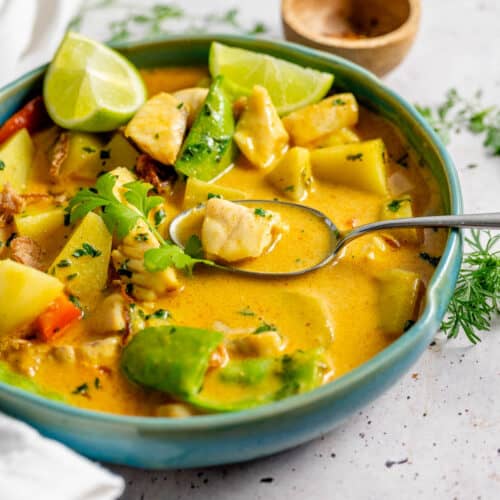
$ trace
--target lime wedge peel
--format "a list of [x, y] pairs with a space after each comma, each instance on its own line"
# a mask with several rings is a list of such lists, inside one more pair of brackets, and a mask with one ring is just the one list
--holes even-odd
[[279, 114], [283, 115], [307, 105], [317, 102], [327, 94], [333, 82], [333, 75], [297, 65], [293, 63], [264, 54], [224, 45], [214, 41], [210, 47], [209, 67], [212, 77], [223, 74], [225, 87], [236, 97], [250, 94], [254, 85], [258, 84], [266, 87]]
[[147, 95], [144, 83], [137, 69], [122, 55], [100, 43], [73, 32], [68, 32], [59, 47], [54, 58], [49, 67], [45, 77], [43, 91], [45, 104], [49, 114], [55, 123], [64, 128], [93, 132], [102, 132], [112, 130], [127, 122], [145, 101]]

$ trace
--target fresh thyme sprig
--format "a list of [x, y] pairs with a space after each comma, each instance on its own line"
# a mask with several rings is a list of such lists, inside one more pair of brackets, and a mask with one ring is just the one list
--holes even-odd
[[480, 331], [489, 331], [494, 316], [500, 312], [500, 249], [496, 248], [500, 240], [500, 235], [493, 236], [489, 231], [481, 231], [473, 230], [470, 237], [464, 240], [470, 245], [470, 252], [465, 255], [455, 291], [449, 306], [447, 315], [441, 326], [442, 331], [450, 338], [455, 338], [462, 329], [470, 341], [475, 344], [481, 341], [479, 335]]
[[152, 248], [146, 251], [144, 257], [144, 263], [147, 270], [151, 272], [161, 271], [172, 266], [191, 275], [193, 267], [196, 263], [203, 263], [207, 265], [214, 265], [211, 261], [192, 257], [186, 253], [179, 247], [164, 239], [154, 225], [150, 223], [148, 216], [153, 208], [157, 207], [164, 199], [159, 196], [147, 196], [153, 186], [141, 181], [136, 181], [125, 184], [126, 191], [124, 195], [129, 205], [120, 202], [112, 192], [117, 179], [111, 173], [105, 173], [99, 177], [94, 188], [86, 188], [79, 191], [68, 204], [67, 211], [71, 223], [76, 222], [92, 210], [100, 209], [100, 215], [111, 233], [122, 239], [129, 233], [140, 219], [144, 222], [160, 244], [160, 248]]
[[[78, 15], [71, 20], [68, 29], [75, 31], [79, 30], [85, 17], [90, 13], [99, 11], [111, 7], [124, 7], [124, 13], [120, 18], [114, 10], [114, 20], [107, 25], [111, 35], [110, 43], [127, 41], [143, 37], [148, 38], [163, 34], [170, 34], [177, 31], [184, 33], [202, 33], [211, 31], [228, 30], [251, 35], [256, 35], [265, 33], [269, 30], [263, 22], [256, 22], [250, 29], [240, 21], [238, 8], [230, 8], [224, 11], [200, 15], [200, 13], [192, 14], [180, 5], [175, 3], [159, 3], [143, 6], [136, 3], [112, 0], [101, 0], [94, 3], [84, 5]], [[174, 24], [168, 22], [174, 20]]]
[[435, 109], [416, 105], [417, 109], [421, 114], [437, 132], [446, 144], [450, 142], [452, 132], [459, 133], [463, 130], [467, 130], [474, 134], [483, 134], [484, 139], [482, 144], [494, 155], [500, 155], [500, 108], [496, 106], [492, 106], [486, 107], [482, 102], [482, 91], [477, 91], [471, 99], [466, 99], [459, 95], [457, 89], [450, 89], [446, 94], [446, 98], [444, 102]]

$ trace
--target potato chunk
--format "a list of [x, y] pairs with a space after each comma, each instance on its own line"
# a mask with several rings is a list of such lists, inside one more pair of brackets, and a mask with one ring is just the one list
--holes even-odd
[[109, 142], [103, 147], [104, 154], [101, 162], [102, 166], [101, 170], [111, 170], [117, 167], [125, 167], [132, 169], [135, 167], [139, 153], [137, 149], [124, 137], [122, 133], [118, 131], [113, 136]]
[[99, 173], [103, 168], [101, 156], [103, 156], [102, 149], [104, 145], [97, 135], [89, 133], [70, 131], [68, 135], [66, 147], [65, 156], [58, 170], [61, 177], [70, 177], [76, 179], [95, 181]]
[[291, 113], [283, 119], [283, 123], [290, 136], [291, 140], [294, 145], [303, 146], [307, 145], [323, 137], [346, 127], [354, 126], [358, 120], [358, 104], [353, 94], [347, 93], [334, 95], [325, 99], [315, 104], [307, 106]]
[[311, 163], [314, 176], [324, 180], [381, 195], [388, 196], [386, 165], [387, 156], [385, 146], [381, 138], [368, 141], [324, 148], [311, 151]]
[[143, 151], [161, 163], [170, 165], [174, 163], [182, 144], [187, 124], [188, 112], [178, 99], [167, 93], [160, 93], [148, 100], [139, 110], [128, 124], [125, 130], [125, 136], [129, 138]]
[[105, 287], [107, 282], [112, 238], [101, 217], [90, 211], [82, 220], [50, 267], [48, 272], [64, 282], [69, 293], [77, 297], [86, 310], [93, 310], [100, 301], [102, 291]]
[[217, 198], [212, 198], [207, 202], [205, 216], [202, 227], [202, 241], [203, 247], [208, 257], [229, 262], [237, 261], [248, 258], [254, 258], [260, 256], [268, 249], [282, 229], [280, 215], [267, 211], [250, 208]]
[[21, 129], [4, 143], [0, 147], [0, 186], [10, 184], [16, 191], [21, 192], [25, 190], [28, 177], [31, 169], [34, 153], [34, 147], [27, 129]]
[[185, 106], [188, 113], [187, 122], [187, 126], [191, 127], [203, 104], [207, 96], [208, 92], [208, 88], [196, 87], [176, 91], [172, 95], [176, 98]]
[[339, 130], [321, 138], [314, 142], [309, 145], [309, 147], [318, 148], [322, 148], [360, 142], [360, 137], [351, 129], [346, 127]]
[[244, 192], [237, 189], [227, 187], [205, 182], [192, 177], [189, 177], [186, 183], [186, 186], [183, 203], [183, 209], [186, 210], [195, 206], [201, 203], [205, 203], [209, 198], [216, 197], [221, 197], [228, 200], [238, 200], [247, 199], [248, 195]]
[[[408, 194], [398, 199], [389, 200], [384, 203], [382, 207], [380, 216], [382, 220], [393, 220], [401, 218], [410, 218], [414, 216], [411, 197]], [[391, 230], [390, 233], [400, 241], [412, 243], [418, 243], [420, 240], [421, 231], [416, 228], [406, 228], [400, 229]]]
[[380, 326], [383, 331], [391, 335], [398, 335], [404, 332], [417, 319], [420, 302], [423, 290], [423, 285], [417, 273], [400, 269], [389, 269], [379, 276], [379, 300]]
[[287, 146], [289, 137], [282, 123], [267, 91], [264, 87], [256, 85], [248, 99], [246, 106], [237, 124], [234, 139], [239, 148], [248, 160], [255, 166], [259, 168], [267, 168], [282, 156]]
[[63, 292], [63, 284], [57, 279], [42, 272], [11, 260], [1, 260], [0, 265], [0, 336], [11, 333], [16, 328], [32, 322]]
[[295, 201], [302, 201], [307, 198], [308, 193], [312, 185], [312, 176], [309, 150], [301, 147], [293, 147], [286, 153], [267, 177], [267, 180], [272, 184], [285, 196]]

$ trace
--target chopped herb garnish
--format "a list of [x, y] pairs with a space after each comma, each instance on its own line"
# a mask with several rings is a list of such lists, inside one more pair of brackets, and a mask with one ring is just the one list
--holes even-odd
[[402, 203], [411, 201], [410, 199], [406, 198], [407, 199], [402, 199], [396, 200], [398, 199], [393, 200], [389, 203], [387, 205], [387, 209], [393, 212], [395, 212], [399, 211], [400, 207], [401, 207]]
[[100, 250], [96, 249], [91, 245], [88, 243], [83, 243], [81, 248], [76, 249], [72, 254], [72, 256], [76, 258], [80, 258], [84, 256], [89, 256], [93, 258], [95, 258], [103, 254]]
[[80, 273], [74, 273], [67, 275], [66, 278], [67, 281], [70, 281], [76, 278], [79, 274]]
[[99, 377], [95, 377], [94, 382], [94, 387], [97, 389], [101, 389], [101, 384], [100, 379]]
[[127, 277], [128, 279], [132, 278], [132, 271], [128, 269], [128, 265], [129, 259], [126, 259], [119, 267], [117, 270], [118, 275]]
[[73, 295], [69, 295], [68, 298], [70, 301], [80, 309], [83, 310], [83, 308], [78, 298], [79, 297], [77, 297]]
[[268, 215], [266, 210], [263, 210], [265, 209], [259, 207], [254, 210], [254, 214], [257, 216], [262, 217], [266, 217]]
[[104, 150], [100, 150], [100, 156], [99, 154], [100, 159], [109, 159], [110, 157], [110, 149], [106, 150], [102, 149]]
[[87, 383], [83, 383], [77, 387], [72, 391], [72, 394], [80, 395], [84, 396], [88, 396], [89, 387]]
[[17, 237], [17, 233], [16, 232], [12, 232], [9, 236], [5, 243], [6, 248], [7, 247], [10, 247], [12, 241]]
[[71, 261], [68, 259], [63, 259], [57, 263], [57, 267], [62, 268], [68, 267], [71, 266]]
[[478, 164], [468, 164], [467, 167], [469, 169], [474, 169], [478, 167]]
[[441, 257], [439, 256], [432, 256], [428, 253], [426, 252], [422, 252], [418, 255], [422, 260], [426, 261], [435, 268], [439, 263]]
[[153, 318], [157, 319], [166, 320], [170, 315], [169, 311], [168, 311], [164, 309], [158, 309], [152, 313], [148, 315], [147, 315], [145, 319], [149, 319]]
[[6, 166], [4, 161], [2, 160], [0, 160], [0, 171], [2, 171], [5, 169], [5, 165]]
[[346, 101], [340, 98], [335, 98], [333, 102], [333, 105], [338, 106], [336, 105], [341, 106], [346, 105]]
[[94, 148], [88, 146], [84, 146], [83, 148], [82, 146], [82, 150], [87, 153], [92, 153], [96, 151]]
[[256, 334], [257, 334], [270, 331], [277, 331], [277, 327], [275, 325], [266, 323], [265, 322], [255, 329], [253, 333]]
[[285, 187], [284, 191], [287, 192], [293, 192], [295, 190], [295, 186], [294, 185], [290, 185], [290, 186]]
[[256, 316], [256, 313], [251, 310], [249, 306], [246, 306], [245, 308], [237, 312], [241, 315], [244, 316], [252, 317]]
[[159, 209], [159, 210], [155, 212], [154, 217], [154, 221], [156, 226], [158, 226], [165, 220], [166, 216], [166, 214], [164, 210], [163, 209]]
[[182, 109], [184, 104], [185, 103], [181, 102], [177, 105], [177, 109]]
[[209, 200], [213, 198], [217, 198], [220, 199], [223, 197], [220, 194], [208, 193], [207, 198], [207, 200]]
[[354, 161], [361, 160], [363, 156], [363, 153], [359, 153], [357, 154], [351, 155], [347, 155], [346, 159], [349, 161]]
[[159, 133], [155, 133], [154, 135], [154, 139], [157, 139], [155, 140], [159, 139], [160, 135]]
[[135, 238], [136, 241], [148, 241], [148, 234], [146, 233], [140, 233], [136, 235]]
[[409, 153], [407, 152], [400, 157], [396, 160], [396, 163], [402, 167], [404, 168], [408, 168]]

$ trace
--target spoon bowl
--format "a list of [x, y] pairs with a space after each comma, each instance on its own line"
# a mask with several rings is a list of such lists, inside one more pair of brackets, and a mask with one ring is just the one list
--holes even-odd
[[[282, 241], [275, 241], [263, 256], [255, 259], [240, 262], [236, 265], [227, 265], [218, 263], [215, 267], [229, 272], [265, 278], [275, 278], [299, 276], [323, 267], [331, 261], [335, 254], [335, 249], [338, 243], [339, 233], [334, 223], [323, 213], [311, 207], [286, 201], [258, 199], [254, 200], [237, 200], [232, 202], [246, 206], [264, 208], [281, 214], [286, 223], [287, 214], [296, 216], [301, 215], [300, 219], [302, 227], [291, 227], [289, 231], [282, 236]], [[169, 227], [169, 239], [179, 247], [184, 248], [189, 236], [193, 234], [197, 235], [201, 234], [201, 227], [205, 213], [205, 205], [201, 204], [182, 212], [173, 219]], [[295, 256], [290, 254], [289, 249], [294, 247], [298, 240], [304, 238], [304, 232], [308, 237], [314, 233], [316, 251], [312, 257], [307, 259], [301, 259], [299, 263]], [[270, 264], [269, 254], [279, 252], [278, 259], [274, 259], [273, 271], [266, 270], [266, 265]], [[275, 270], [276, 260], [279, 260], [280, 270]]]
[[[437, 228], [479, 228], [500, 229], [500, 213], [461, 215], [452, 216], [444, 215], [395, 219], [376, 222], [359, 226], [342, 235], [333, 221], [326, 215], [317, 209], [304, 205], [278, 200], [237, 200], [232, 202], [246, 206], [264, 206], [274, 211], [292, 210], [301, 212], [314, 222], [314, 226], [309, 227], [308, 238], [315, 232], [315, 236], [324, 236], [321, 251], [316, 254], [313, 260], [297, 262], [297, 258], [288, 262], [289, 268], [271, 271], [264, 268], [249, 266], [245, 263], [241, 266], [233, 266], [217, 263], [216, 267], [225, 271], [265, 278], [277, 278], [298, 276], [315, 271], [329, 264], [338, 254], [343, 247], [355, 239], [372, 232], [402, 228], [416, 228], [420, 227]], [[205, 205], [201, 204], [183, 212], [173, 219], [169, 228], [169, 237], [177, 245], [183, 249], [189, 235], [200, 232], [205, 210]], [[289, 248], [296, 248], [293, 239], [286, 242], [281, 262], [289, 253]], [[295, 233], [300, 235], [306, 231], [302, 225]], [[268, 249], [268, 253], [274, 252], [279, 242]], [[252, 260], [253, 263], [265, 259], [265, 255]]]

